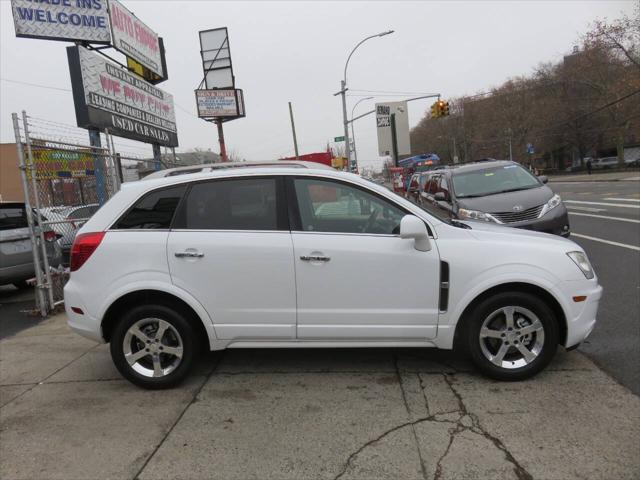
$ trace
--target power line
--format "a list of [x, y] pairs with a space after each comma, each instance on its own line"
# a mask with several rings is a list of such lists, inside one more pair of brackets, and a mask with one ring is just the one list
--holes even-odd
[[67, 92], [71, 92], [73, 90], [58, 87], [54, 87], [45, 85], [32, 83], [4, 78], [0, 78], [0, 80], [10, 83], [20, 84], [34, 87], [47, 89]]

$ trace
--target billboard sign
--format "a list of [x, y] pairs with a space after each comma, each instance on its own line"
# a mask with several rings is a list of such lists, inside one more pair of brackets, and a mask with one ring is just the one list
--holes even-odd
[[393, 155], [393, 151], [391, 127], [391, 115], [394, 114], [398, 155], [407, 155], [411, 153], [407, 101], [395, 102], [380, 103], [376, 104], [376, 121], [379, 155], [384, 156]]
[[[94, 168], [94, 160], [90, 151], [83, 152], [42, 148], [36, 146], [33, 150], [33, 158], [35, 177], [38, 180], [60, 178], [80, 178], [95, 175]], [[31, 180], [31, 169], [27, 169], [27, 178]]]
[[16, 36], [21, 37], [67, 41], [83, 41], [109, 44], [111, 37], [106, 0], [53, 0], [49, 1], [11, 0], [11, 4]]
[[198, 115], [201, 118], [234, 117], [244, 116], [244, 108], [242, 90], [236, 89], [223, 89], [219, 90], [195, 90]]
[[168, 146], [177, 146], [178, 144], [173, 96], [130, 73], [103, 57], [80, 46], [67, 47], [67, 49], [76, 114], [77, 123], [79, 127], [103, 130], [107, 129], [115, 135], [140, 141]]
[[109, 0], [109, 13], [111, 21], [112, 43], [114, 48], [118, 50], [147, 68], [152, 72], [164, 78], [165, 74], [160, 43], [158, 35], [141, 21], [117, 0]]
[[199, 32], [202, 62], [203, 62], [204, 82], [206, 89], [232, 89], [235, 85], [229, 43], [228, 32], [226, 27], [214, 29]]

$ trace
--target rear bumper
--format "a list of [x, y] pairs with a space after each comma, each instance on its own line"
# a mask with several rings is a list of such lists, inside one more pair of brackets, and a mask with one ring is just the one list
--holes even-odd
[[[69, 280], [64, 288], [64, 303], [68, 321], [68, 325], [72, 330], [80, 335], [97, 342], [103, 343], [105, 342], [102, 335], [101, 326], [99, 320], [89, 315], [88, 310], [77, 291], [76, 285], [75, 287], [73, 280]], [[78, 308], [84, 313], [82, 314], [77, 313], [72, 310], [72, 306]]]

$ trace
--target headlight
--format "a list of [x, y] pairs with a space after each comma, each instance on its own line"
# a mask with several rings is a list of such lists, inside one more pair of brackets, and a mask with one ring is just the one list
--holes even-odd
[[544, 215], [562, 203], [561, 197], [557, 194], [555, 194], [544, 206], [540, 214], [540, 217]]
[[462, 219], [486, 221], [488, 222], [501, 223], [491, 215], [487, 213], [473, 210], [461, 209], [458, 210], [458, 216]]
[[568, 252], [567, 254], [579, 268], [587, 279], [591, 279], [594, 278], [594, 273], [589, 261], [585, 253], [578, 251], [574, 251], [572, 252]]

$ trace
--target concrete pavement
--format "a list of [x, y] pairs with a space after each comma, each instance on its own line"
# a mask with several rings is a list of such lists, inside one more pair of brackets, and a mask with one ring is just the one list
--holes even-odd
[[62, 314], [0, 341], [0, 479], [170, 478], [277, 479], [326, 478], [413, 478], [444, 479], [473, 478], [510, 479], [637, 478], [640, 474], [640, 398], [615, 382], [579, 352], [559, 353], [549, 369], [528, 382], [502, 383], [481, 378], [467, 363], [447, 352], [412, 349], [378, 350], [234, 350], [206, 355], [186, 384], [170, 391], [148, 392], [121, 379], [110, 360], [108, 349], [69, 333]]

